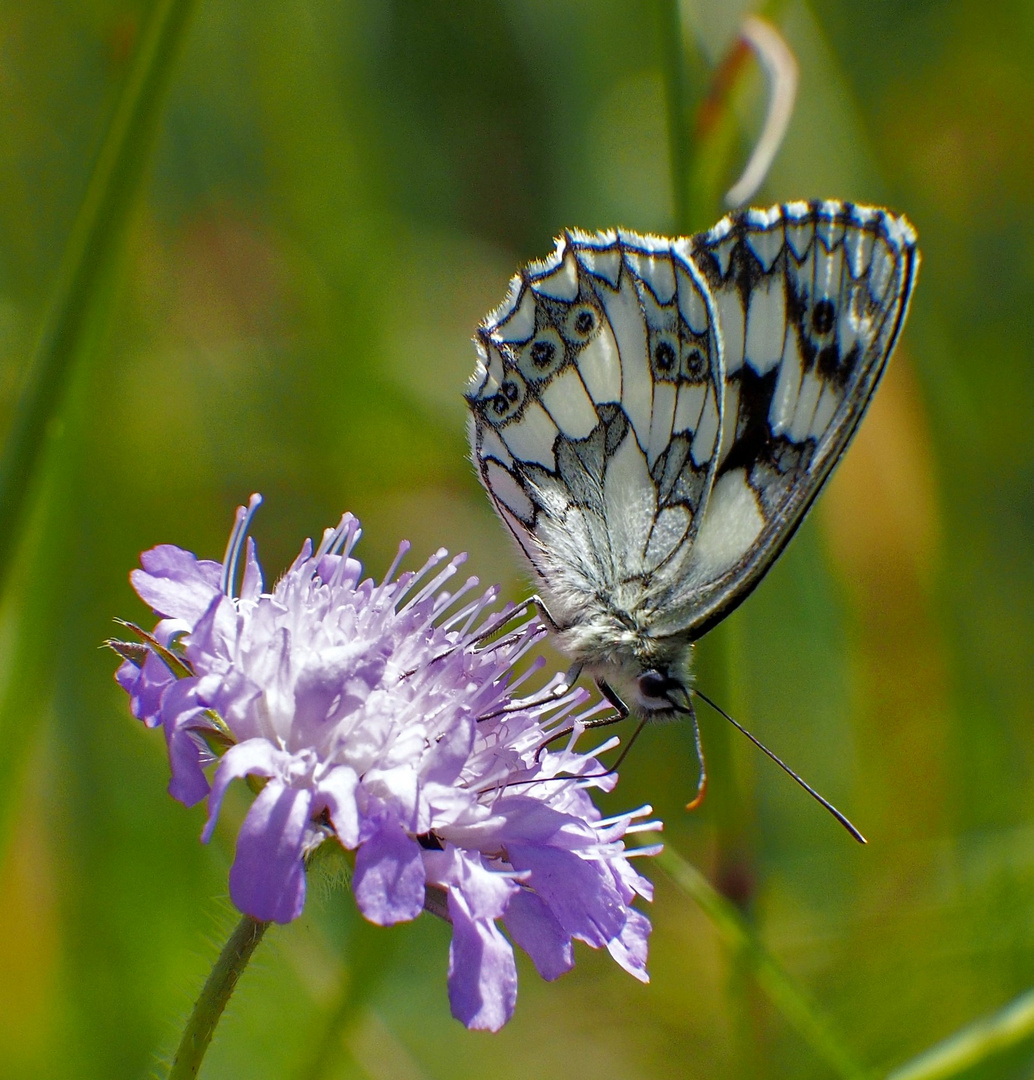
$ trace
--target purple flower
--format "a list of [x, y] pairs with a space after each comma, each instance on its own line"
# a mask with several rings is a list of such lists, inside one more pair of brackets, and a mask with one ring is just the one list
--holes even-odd
[[[249, 775], [265, 780], [240, 829], [229, 887], [236, 906], [257, 919], [287, 922], [300, 915], [306, 897], [305, 857], [330, 838], [354, 853], [353, 893], [364, 917], [382, 926], [412, 919], [427, 907], [453, 923], [448, 987], [453, 1014], [471, 1028], [498, 1030], [511, 1016], [517, 995], [513, 948], [498, 924], [529, 954], [542, 977], [553, 980], [573, 965], [573, 940], [608, 949], [619, 965], [644, 982], [649, 920], [630, 905], [636, 896], [651, 898], [651, 884], [633, 870], [622, 837], [660, 824], [638, 821], [650, 808], [604, 820], [589, 795], [593, 787], [610, 790], [617, 780], [591, 753], [576, 752], [575, 741], [600, 705], [583, 710], [588, 694], [554, 679], [532, 696], [515, 696], [519, 686], [543, 666], [536, 660], [517, 675], [515, 666], [546, 631], [536, 619], [526, 617], [495, 642], [485, 640], [511, 620], [512, 607], [488, 615], [497, 591], [475, 594], [475, 577], [451, 594], [443, 588], [464, 559], [439, 551], [418, 571], [394, 576], [406, 543], [382, 583], [361, 579], [361, 566], [350, 554], [361, 533], [356, 519], [347, 513], [314, 552], [310, 540], [272, 591], [265, 591], [252, 539], [247, 540], [240, 594], [233, 594], [248, 523], [260, 500], [256, 497], [240, 508], [223, 563], [205, 561], [167, 544], [144, 553], [131, 583], [161, 619], [143, 650], [125, 647], [117, 679], [130, 696], [134, 716], [165, 731], [171, 766], [170, 793], [189, 806], [209, 796], [204, 839], [210, 839], [228, 784]], [[216, 762], [211, 785], [204, 769]]]

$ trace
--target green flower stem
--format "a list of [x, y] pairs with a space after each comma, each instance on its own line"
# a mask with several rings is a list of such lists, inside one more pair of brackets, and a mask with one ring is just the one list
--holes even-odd
[[59, 409], [77, 357], [86, 351], [96, 307], [104, 302], [106, 281], [121, 247], [130, 215], [139, 195], [173, 65], [197, 0], [155, 0], [141, 34], [140, 41], [96, 162], [59, 268], [57, 284], [40, 339], [27, 371], [7, 442], [0, 460], [0, 592], [7, 582], [29, 494], [51, 423]]
[[718, 893], [702, 874], [668, 847], [655, 857], [655, 861], [681, 890], [697, 904], [718, 930], [736, 958], [743, 961], [771, 1002], [823, 1060], [844, 1080], [863, 1080], [871, 1075], [855, 1058], [804, 990], [765, 948], [754, 930], [744, 919], [735, 905]]
[[192, 1080], [198, 1076], [202, 1061], [224, 1009], [244, 969], [270, 923], [257, 921], [245, 914], [230, 936], [205, 984], [190, 1016], [168, 1076], [168, 1080]]
[[987, 1059], [1034, 1037], [1034, 990], [1029, 990], [997, 1012], [969, 1024], [908, 1062], [889, 1073], [886, 1080], [944, 1080], [958, 1075]]

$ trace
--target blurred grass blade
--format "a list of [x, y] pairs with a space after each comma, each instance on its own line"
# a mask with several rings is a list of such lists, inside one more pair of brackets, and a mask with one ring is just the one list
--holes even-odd
[[672, 197], [676, 233], [687, 234], [691, 229], [690, 206], [691, 146], [689, 137], [690, 119], [690, 99], [683, 33], [679, 0], [657, 0], [656, 9], [665, 90]]
[[758, 984], [781, 1014], [804, 1038], [816, 1053], [841, 1077], [858, 1080], [872, 1076], [855, 1059], [809, 997], [767, 950], [733, 904], [718, 893], [699, 871], [667, 847], [654, 859], [679, 888], [697, 904], [718, 930], [737, 959], [742, 960], [752, 972]]
[[975, 1021], [888, 1074], [887, 1080], [943, 1080], [960, 1074], [992, 1056], [1003, 1052], [1034, 1037], [1034, 990], [1030, 990], [995, 1013]]
[[57, 284], [42, 333], [28, 369], [0, 465], [0, 594], [6, 586], [29, 496], [46, 441], [49, 425], [60, 407], [76, 356], [80, 356], [106, 276], [119, 249], [145, 172], [171, 71], [196, 0], [155, 0], [142, 32], [140, 41], [107, 132], [61, 262]]

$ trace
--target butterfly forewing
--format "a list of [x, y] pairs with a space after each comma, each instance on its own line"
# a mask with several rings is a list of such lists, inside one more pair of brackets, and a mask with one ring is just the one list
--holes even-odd
[[562, 609], [565, 595], [573, 600], [630, 583], [641, 588], [692, 542], [714, 478], [721, 425], [723, 372], [709, 294], [683, 243], [612, 232], [589, 235], [569, 231], [546, 262], [529, 266], [513, 280], [508, 298], [478, 331], [479, 368], [468, 396], [472, 406], [474, 454], [481, 476], [499, 511]]
[[746, 597], [791, 536], [851, 438], [882, 375], [905, 316], [918, 262], [914, 233], [906, 221], [884, 211], [828, 201], [733, 214], [709, 232], [693, 239], [693, 257], [712, 293], [724, 346], [725, 374], [723, 433], [714, 487], [704, 513], [697, 544], [687, 560], [658, 631], [703, 633]]
[[674, 241], [619, 231], [563, 234], [549, 259], [529, 266], [513, 279], [508, 297], [477, 331], [479, 365], [469, 390], [474, 460], [497, 509], [531, 561], [564, 627], [601, 617], [653, 638], [697, 638], [748, 594], [789, 539], [849, 441], [879, 379], [902, 326], [918, 262], [914, 233], [904, 218], [844, 202], [792, 204], [731, 214], [706, 234]]

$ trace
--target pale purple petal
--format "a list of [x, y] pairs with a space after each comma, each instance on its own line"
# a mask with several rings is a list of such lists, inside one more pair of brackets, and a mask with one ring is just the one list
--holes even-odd
[[358, 906], [368, 920], [378, 925], [391, 925], [416, 918], [423, 908], [425, 889], [425, 874], [419, 843], [408, 835], [395, 818], [384, 815], [372, 823], [372, 831], [362, 836], [363, 842], [358, 849], [352, 885]]
[[354, 586], [358, 581], [362, 572], [361, 563], [357, 560], [337, 555], [326, 554], [321, 558], [316, 569], [316, 573], [322, 581], [327, 582], [335, 581], [346, 586]]
[[190, 726], [192, 721], [199, 723], [203, 722], [203, 713], [198, 709], [194, 714], [182, 713], [176, 723], [164, 725], [171, 772], [168, 793], [187, 807], [195, 805], [209, 794], [209, 784], [203, 769], [211, 760], [211, 755], [195, 728]]
[[218, 713], [239, 741], [244, 741], [263, 734], [262, 727], [256, 720], [256, 704], [263, 695], [263, 689], [246, 673], [234, 669], [218, 674], [207, 676], [198, 680], [198, 699]]
[[290, 755], [276, 747], [267, 740], [255, 738], [230, 747], [220, 760], [213, 782], [209, 805], [209, 815], [202, 834], [202, 840], [207, 843], [211, 837], [226, 789], [232, 781], [250, 774], [272, 777], [287, 770], [290, 763]]
[[425, 756], [422, 773], [425, 783], [433, 783], [445, 786], [452, 786], [469, 760], [476, 735], [476, 726], [468, 721], [453, 723], [441, 734]]
[[256, 546], [253, 538], [248, 536], [246, 546], [245, 566], [241, 589], [241, 599], [256, 600], [263, 591], [263, 581], [261, 568], [257, 559]]
[[203, 769], [211, 760], [211, 755], [196, 729], [213, 727], [205, 710], [198, 702], [196, 696], [196, 679], [186, 678], [175, 681], [168, 687], [161, 700], [160, 718], [166, 740], [170, 764], [171, 776], [168, 790], [171, 795], [186, 806], [193, 806], [209, 793], [209, 785]]
[[323, 650], [308, 661], [296, 676], [294, 695], [295, 700], [294, 721], [299, 739], [314, 745], [326, 739], [328, 726], [336, 724], [341, 717], [355, 712], [362, 707], [370, 693], [383, 679], [388, 656], [382, 648], [372, 648], [369, 642], [359, 640]]
[[131, 581], [138, 595], [161, 616], [180, 619], [192, 625], [204, 614], [220, 587], [221, 564], [206, 560], [199, 560], [191, 553], [172, 545], [160, 545], [141, 554], [142, 570], [131, 571]]
[[652, 926], [646, 917], [634, 909], [629, 909], [626, 924], [619, 936], [607, 944], [608, 951], [619, 965], [636, 978], [645, 983], [650, 982], [646, 968], [649, 934]]
[[312, 802], [312, 794], [308, 789], [287, 787], [275, 778], [270, 780], [256, 798], [246, 816], [238, 837], [234, 862], [230, 872], [230, 895], [237, 908], [258, 920], [286, 923], [300, 915], [304, 905], [306, 886], [302, 849]]
[[[507, 819], [506, 832], [508, 843], [522, 843], [537, 846], [547, 846], [568, 848], [594, 846], [599, 839], [593, 826], [586, 819], [544, 803], [541, 797], [526, 795], [504, 797], [496, 802], [495, 808], [498, 813], [504, 813]], [[592, 806], [591, 800], [586, 799], [587, 806]]]
[[[232, 600], [216, 590], [209, 598], [209, 604], [200, 614], [186, 644], [186, 654], [199, 670], [205, 665], [210, 665], [213, 657], [226, 662], [229, 658], [229, 648], [236, 636], [238, 616]], [[221, 670], [225, 664], [219, 664]]]
[[450, 845], [446, 852], [452, 859], [452, 883], [462, 894], [466, 905], [473, 919], [495, 919], [503, 916], [511, 899], [520, 887], [511, 875], [491, 870], [484, 865], [484, 858], [480, 853], [463, 851]]
[[459, 890], [451, 889], [449, 893], [449, 910], [453, 926], [453, 933], [449, 951], [448, 988], [452, 1014], [470, 1029], [497, 1031], [511, 1018], [515, 1007], [517, 992], [517, 972], [512, 948], [492, 919], [474, 919], [463, 895]]
[[628, 910], [617, 891], [609, 874], [604, 872], [598, 863], [580, 857], [574, 853], [553, 848], [539, 848], [528, 845], [510, 845], [508, 853], [515, 870], [531, 870], [529, 883], [546, 903], [566, 932], [596, 947], [604, 946], [621, 932]]
[[130, 696], [131, 711], [135, 717], [141, 720], [149, 727], [155, 727], [160, 721], [159, 714], [163, 695], [170, 686], [177, 681], [165, 662], [149, 650], [141, 667], [127, 660], [121, 665], [116, 673], [116, 680]]
[[418, 834], [430, 829], [430, 823], [422, 813], [420, 777], [409, 761], [401, 765], [386, 769], [369, 768], [363, 773], [362, 784], [364, 794], [370, 798], [372, 806], [391, 805], [394, 816], [408, 832]]
[[509, 900], [504, 921], [514, 941], [530, 956], [540, 976], [547, 981], [552, 981], [572, 968], [574, 964], [574, 952], [571, 936], [566, 932], [539, 896], [527, 889], [522, 889]]
[[349, 849], [353, 849], [359, 844], [359, 820], [356, 799], [356, 791], [359, 781], [357, 774], [347, 766], [337, 766], [325, 775], [319, 782], [314, 812], [318, 814], [323, 807], [327, 808], [335, 831], [342, 845]]

